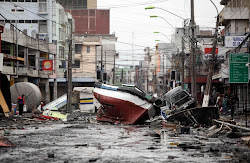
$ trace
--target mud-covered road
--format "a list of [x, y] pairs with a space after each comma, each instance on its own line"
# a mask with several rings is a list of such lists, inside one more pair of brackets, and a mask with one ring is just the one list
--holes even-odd
[[13, 163], [18, 162], [22, 163], [33, 162], [56, 162], [60, 163], [83, 162], [167, 162], [247, 162], [250, 156], [250, 150], [244, 145], [240, 139], [230, 139], [224, 136], [217, 138], [206, 138], [203, 134], [205, 129], [191, 129], [191, 134], [182, 134], [177, 136], [173, 131], [167, 130], [162, 131], [163, 134], [160, 136], [153, 131], [148, 125], [132, 126], [104, 124], [99, 123], [90, 118], [85, 117], [72, 121], [65, 122], [53, 121], [43, 122], [26, 120], [21, 124], [13, 126], [4, 130], [4, 137], [11, 141], [17, 147], [0, 147], [0, 163], [10, 162]]

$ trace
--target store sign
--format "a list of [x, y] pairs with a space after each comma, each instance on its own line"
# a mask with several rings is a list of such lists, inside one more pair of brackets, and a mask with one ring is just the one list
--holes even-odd
[[[214, 48], [204, 48], [204, 53], [207, 54], [212, 54], [212, 49]], [[218, 48], [216, 48], [215, 54], [218, 54]]]
[[[246, 37], [247, 36], [225, 36], [225, 47], [232, 48], [238, 47]], [[243, 47], [247, 47], [247, 44], [245, 43], [241, 46]]]
[[[209, 48], [204, 48], [204, 54], [203, 59], [206, 60], [212, 60], [212, 49], [214, 48], [211, 47]], [[218, 54], [218, 48], [216, 48], [215, 52], [215, 56], [216, 56], [218, 60], [224, 60], [225, 56], [224, 58], [224, 54]]]
[[43, 60], [43, 71], [52, 71], [53, 69], [53, 60]]
[[246, 65], [249, 61], [249, 54], [247, 53], [232, 53], [231, 55], [230, 53], [229, 64], [230, 62], [229, 69], [229, 74], [230, 74], [229, 78], [229, 82], [232, 83], [247, 83], [249, 82], [249, 78], [248, 67]]

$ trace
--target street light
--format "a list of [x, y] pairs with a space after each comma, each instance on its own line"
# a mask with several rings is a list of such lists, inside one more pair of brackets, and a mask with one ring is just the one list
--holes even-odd
[[152, 32], [157, 34], [161, 33], [163, 35], [171, 42], [171, 41], [168, 36], [161, 32], [155, 31], [156, 32]]
[[[165, 9], [159, 7], [149, 6], [150, 7], [146, 7], [145, 10], [152, 9], [159, 9], [169, 13], [184, 20], [184, 30], [185, 28], [186, 20], [182, 17], [171, 12]], [[184, 52], [184, 41], [182, 41], [182, 86], [184, 89], [184, 54], [183, 56]], [[184, 40], [184, 38], [181, 39]]]
[[164, 18], [160, 16], [153, 15], [149, 17], [152, 18], [161, 18], [166, 22], [174, 29], [176, 28], [171, 24]]
[[160, 9], [165, 11], [180, 18], [184, 20], [185, 20], [185, 19], [167, 10], [159, 7], [149, 6], [150, 7], [146, 7], [145, 10], [152, 9]]

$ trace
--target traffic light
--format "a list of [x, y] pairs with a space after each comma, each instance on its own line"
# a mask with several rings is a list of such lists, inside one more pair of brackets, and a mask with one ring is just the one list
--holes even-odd
[[100, 80], [101, 78], [101, 70], [97, 70], [97, 79]]
[[175, 80], [175, 71], [171, 71], [171, 80]]
[[67, 78], [67, 70], [64, 70], [64, 78]]
[[107, 79], [107, 73], [105, 71], [103, 74], [103, 81], [106, 81]]

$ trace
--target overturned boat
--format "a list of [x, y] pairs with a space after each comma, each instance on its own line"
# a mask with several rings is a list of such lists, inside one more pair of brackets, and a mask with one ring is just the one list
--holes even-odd
[[158, 106], [160, 106], [162, 102], [161, 100], [156, 98], [149, 95], [145, 92], [137, 87], [133, 85], [112, 86], [105, 84], [97, 84], [93, 91], [94, 96], [101, 105], [98, 111], [97, 118], [98, 121], [102, 121], [114, 123], [129, 124], [137, 124], [149, 119], [159, 113], [160, 110]]

